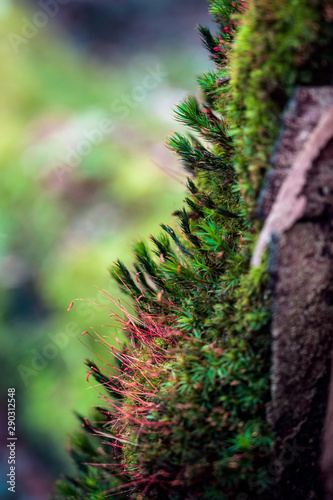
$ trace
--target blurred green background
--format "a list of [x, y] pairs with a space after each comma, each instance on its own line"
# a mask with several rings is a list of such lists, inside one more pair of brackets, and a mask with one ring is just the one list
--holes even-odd
[[[76, 302], [71, 312], [66, 310], [73, 299], [82, 298], [109, 306], [95, 286], [120, 299], [120, 292], [109, 278], [107, 268], [118, 257], [131, 264], [131, 242], [159, 232], [159, 223], [172, 221], [171, 212], [179, 207], [184, 194], [184, 175], [177, 161], [164, 145], [165, 136], [179, 127], [172, 119], [172, 107], [189, 92], [196, 92], [196, 76], [210, 66], [194, 29], [197, 23], [207, 24], [207, 6], [204, 0], [186, 1], [180, 5], [175, 1], [74, 1], [59, 6], [56, 0], [44, 0], [51, 10], [42, 9], [40, 2], [0, 0], [0, 98], [1, 120], [0, 147], [0, 259], [1, 333], [0, 360], [2, 370], [0, 412], [3, 446], [6, 435], [6, 393], [8, 387], [16, 387], [18, 452], [17, 499], [36, 500], [48, 498], [54, 480], [61, 472], [70, 472], [70, 464], [64, 449], [69, 433], [77, 427], [73, 409], [87, 416], [91, 405], [98, 404], [97, 393], [86, 381], [85, 357], [96, 358], [93, 353], [100, 349], [95, 340], [80, 334], [94, 327], [99, 334], [113, 336], [107, 311], [84, 302]], [[1, 472], [7, 474], [7, 449], [1, 446]], [[7, 498], [7, 486], [3, 480], [0, 487], [0, 498]]]

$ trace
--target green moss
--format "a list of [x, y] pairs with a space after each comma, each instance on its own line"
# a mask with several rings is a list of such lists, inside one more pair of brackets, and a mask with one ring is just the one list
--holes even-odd
[[275, 1], [255, 0], [250, 2], [247, 12], [242, 16], [240, 28], [231, 55], [231, 103], [230, 107], [231, 123], [231, 130], [237, 150], [236, 166], [239, 176], [240, 190], [250, 209], [254, 208], [267, 171], [270, 167], [270, 159], [279, 130], [281, 112], [296, 85], [331, 85], [331, 68], [333, 57], [333, 23], [328, 8], [332, 8], [333, 1], [310, 0], [289, 0]]
[[[239, 216], [241, 208], [233, 166], [233, 151], [230, 145], [229, 133], [230, 119], [225, 110], [230, 98], [230, 85], [224, 85], [222, 94], [216, 79], [228, 76], [228, 61], [221, 70], [199, 80], [214, 109], [224, 111], [223, 128], [209, 122], [210, 113], [204, 116], [198, 103], [191, 98], [177, 108], [177, 115], [187, 125], [210, 139], [215, 146], [208, 152], [196, 141], [189, 142], [179, 135], [170, 139], [171, 148], [181, 155], [185, 167], [196, 175], [196, 185], [190, 182], [192, 217], [187, 217], [184, 211], [177, 212], [183, 236], [177, 236], [169, 229], [169, 233], [179, 247], [181, 254], [164, 252], [163, 262], [152, 261], [145, 249], [145, 260], [139, 259], [151, 278], [177, 307], [173, 325], [182, 333], [177, 346], [168, 351], [169, 361], [162, 367], [169, 375], [159, 380], [158, 394], [150, 401], [158, 406], [158, 411], [149, 414], [162, 428], [140, 435], [139, 448], [135, 450], [125, 444], [125, 457], [136, 457], [136, 464], [147, 478], [158, 477], [147, 494], [149, 498], [164, 498], [165, 489], [171, 489], [173, 498], [183, 498], [187, 495], [198, 495], [203, 498], [234, 498], [239, 493], [253, 493], [259, 482], [263, 490], [268, 488], [271, 480], [266, 465], [272, 452], [273, 437], [265, 419], [265, 406], [269, 400], [270, 328], [270, 301], [267, 292], [267, 274], [266, 267], [249, 271], [252, 236], [244, 219]], [[208, 156], [212, 166], [211, 155], [220, 160], [209, 170], [204, 162]], [[255, 472], [257, 480], [254, 486], [249, 485], [248, 478]], [[223, 217], [221, 207], [238, 217]], [[224, 46], [229, 48], [232, 38], [227, 35]], [[139, 436], [140, 428], [137, 424], [136, 432]], [[132, 286], [132, 294], [138, 294]], [[142, 292], [148, 298], [147, 289]]]

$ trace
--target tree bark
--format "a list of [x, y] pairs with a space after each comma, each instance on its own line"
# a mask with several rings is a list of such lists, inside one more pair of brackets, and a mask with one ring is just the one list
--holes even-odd
[[[329, 391], [333, 321], [333, 88], [329, 87], [297, 89], [284, 116], [282, 131], [273, 160], [273, 168], [268, 177], [260, 203], [261, 214], [266, 219], [259, 244], [265, 238], [270, 241], [270, 269], [275, 303], [272, 330], [272, 361], [271, 384], [272, 399], [268, 412], [268, 417], [277, 435], [276, 458], [280, 468], [276, 498], [286, 500], [300, 500], [321, 499], [325, 498], [321, 461], [323, 432]], [[332, 481], [333, 463], [333, 431], [327, 423], [324, 464], [328, 488]]]

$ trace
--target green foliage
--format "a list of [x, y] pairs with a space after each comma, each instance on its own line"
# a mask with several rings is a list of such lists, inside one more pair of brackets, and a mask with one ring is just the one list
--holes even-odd
[[206, 148], [193, 136], [188, 138], [176, 132], [168, 141], [169, 148], [173, 151], [177, 153], [181, 160], [183, 165], [188, 172], [196, 176], [198, 172], [207, 171], [217, 171], [230, 173], [230, 166], [228, 169], [228, 163], [224, 161], [218, 156], [213, 153]]
[[263, 184], [265, 173], [270, 165], [269, 161], [279, 129], [281, 112], [296, 85], [331, 85], [331, 70], [333, 59], [333, 27], [331, 11], [333, 4], [332, 0], [288, 0], [267, 2], [263, 0], [255, 0], [249, 3], [249, 7], [242, 19], [239, 32], [232, 51], [231, 88], [231, 99], [230, 114], [232, 118], [232, 134], [237, 147], [236, 167], [238, 172], [241, 192], [252, 210]]
[[236, 14], [244, 11], [247, 6], [247, 2], [243, 0], [223, 0], [225, 1], [217, 0], [208, 0], [210, 7], [210, 11], [216, 21], [220, 23], [223, 27], [225, 24], [230, 25], [234, 28], [237, 26], [236, 18], [237, 19]]
[[[77, 473], [75, 478], [65, 476], [63, 480], [56, 482], [57, 492], [50, 500], [59, 500], [63, 499], [72, 500], [80, 500], [84, 499], [97, 500], [103, 500], [109, 497], [108, 491], [111, 487], [112, 490], [122, 487], [124, 480], [115, 468], [116, 463], [113, 456], [112, 449], [109, 444], [101, 442], [100, 438], [91, 436], [91, 426], [87, 419], [78, 416], [82, 426], [82, 431], [75, 434], [71, 437], [71, 448], [70, 455], [76, 467]], [[94, 422], [94, 432], [103, 431], [103, 421], [100, 414], [96, 414], [96, 419]], [[127, 494], [119, 492], [116, 497], [120, 500], [128, 498]]]

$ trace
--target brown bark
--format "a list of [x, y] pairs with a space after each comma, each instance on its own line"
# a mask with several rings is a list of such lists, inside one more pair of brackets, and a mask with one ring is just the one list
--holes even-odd
[[[266, 219], [264, 238], [271, 239], [270, 268], [275, 303], [272, 330], [272, 367], [271, 378], [272, 400], [268, 413], [268, 417], [277, 435], [276, 456], [283, 465], [275, 498], [286, 500], [323, 499], [324, 493], [320, 463], [324, 422], [327, 407], [333, 322], [333, 87], [301, 88], [297, 90], [284, 118], [284, 125], [263, 196], [261, 202], [261, 210]], [[286, 448], [297, 450], [289, 460], [285, 459]], [[327, 433], [325, 438], [332, 439], [330, 446], [333, 451], [333, 430], [332, 435]], [[283, 205], [282, 192], [286, 193], [285, 202], [288, 206]], [[299, 168], [295, 176], [295, 164]], [[331, 463], [329, 457], [324, 464]]]
[[[325, 482], [326, 490], [326, 500], [333, 500], [333, 369], [331, 375], [329, 396], [329, 400], [325, 422], [324, 435], [324, 443], [322, 459], [322, 465], [323, 477]], [[332, 358], [333, 361], [333, 355]]]

